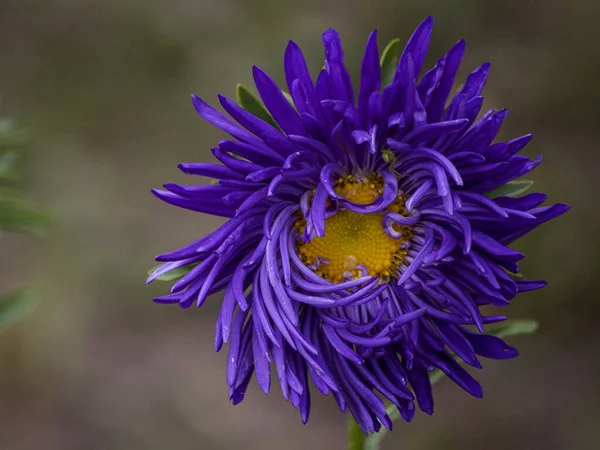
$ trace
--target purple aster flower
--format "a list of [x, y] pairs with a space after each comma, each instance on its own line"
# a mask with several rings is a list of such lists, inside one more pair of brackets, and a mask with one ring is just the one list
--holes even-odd
[[348, 410], [366, 433], [392, 426], [383, 401], [392, 402], [407, 422], [415, 415], [415, 401], [426, 414], [434, 412], [429, 372], [437, 367], [472, 396], [481, 397], [483, 389], [458, 361], [481, 369], [480, 357], [506, 360], [518, 354], [498, 337], [484, 334], [485, 325], [506, 319], [481, 313], [482, 305], [506, 306], [517, 293], [538, 289], [546, 283], [514, 277], [523, 254], [509, 247], [513, 241], [568, 210], [567, 205], [540, 206], [547, 196], [536, 192], [521, 197], [499, 195], [493, 192], [535, 168], [541, 162], [517, 154], [532, 139], [530, 134], [505, 142], [493, 142], [508, 111], [492, 109], [477, 120], [483, 101], [481, 94], [490, 67], [487, 63], [474, 70], [454, 95], [450, 95], [466, 45], [461, 39], [428, 72], [421, 73], [433, 26], [429, 17], [413, 33], [390, 76], [382, 73], [375, 32], [369, 36], [362, 62], [357, 96], [347, 69], [338, 32], [324, 32], [325, 66], [313, 80], [298, 45], [290, 41], [283, 58], [288, 95], [259, 67], [253, 67], [254, 82], [265, 107], [255, 115], [221, 94], [218, 100], [230, 119], [195, 95], [192, 102], [202, 118], [232, 136], [211, 149], [219, 163], [180, 163], [179, 168], [187, 174], [217, 179], [216, 184], [188, 185], [167, 184], [153, 194], [172, 205], [228, 219], [216, 231], [182, 248], [156, 257], [163, 265], [149, 277], [149, 282], [174, 269], [186, 269], [169, 294], [154, 301], [200, 307], [209, 295], [225, 291], [216, 327], [216, 350], [229, 343], [227, 378], [231, 402], [240, 403], [253, 376], [264, 393], [271, 388], [271, 365], [275, 369], [282, 393], [307, 422], [310, 408], [309, 379], [322, 394], [332, 394], [342, 411]]

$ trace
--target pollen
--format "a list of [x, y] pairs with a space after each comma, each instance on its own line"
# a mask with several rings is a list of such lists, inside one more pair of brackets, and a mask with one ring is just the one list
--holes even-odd
[[[298, 253], [303, 262], [316, 273], [327, 280], [337, 283], [353, 278], [357, 278], [367, 275], [378, 277], [384, 282], [396, 276], [397, 270], [407, 253], [406, 244], [412, 237], [410, 227], [393, 224], [394, 231], [402, 233], [399, 238], [392, 238], [385, 232], [383, 222], [384, 213], [364, 214], [341, 208], [337, 213], [325, 220], [325, 232], [322, 238], [316, 237], [306, 244], [300, 236], [296, 246]], [[382, 194], [383, 182], [380, 177], [372, 176], [359, 179], [353, 176], [337, 179], [335, 191], [348, 200], [356, 204], [371, 204]], [[386, 210], [408, 216], [404, 203], [404, 199], [399, 195], [395, 201]], [[307, 222], [303, 219], [299, 219], [295, 225], [301, 237]]]

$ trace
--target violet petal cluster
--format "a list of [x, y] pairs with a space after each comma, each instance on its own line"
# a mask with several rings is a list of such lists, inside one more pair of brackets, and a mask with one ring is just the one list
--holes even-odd
[[[221, 94], [218, 99], [228, 117], [194, 95], [193, 103], [200, 117], [232, 136], [211, 149], [218, 163], [192, 162], [178, 165], [185, 174], [219, 180], [217, 184], [167, 185], [153, 193], [166, 202], [185, 209], [227, 218], [224, 224], [210, 234], [179, 249], [156, 257], [163, 265], [150, 276], [150, 281], [181, 266], [191, 270], [172, 285], [171, 293], [154, 301], [200, 307], [212, 293], [224, 292], [216, 327], [216, 350], [228, 342], [227, 380], [231, 402], [240, 403], [253, 377], [264, 392], [270, 391], [272, 366], [283, 397], [299, 410], [304, 423], [310, 413], [310, 382], [324, 395], [331, 393], [342, 411], [350, 411], [365, 433], [392, 426], [384, 402], [393, 403], [407, 422], [415, 415], [415, 401], [423, 412], [433, 413], [433, 396], [428, 374], [436, 367], [474, 397], [482, 397], [482, 388], [458, 360], [481, 369], [480, 357], [506, 360], [519, 354], [499, 338], [484, 334], [485, 325], [505, 320], [505, 316], [482, 314], [483, 305], [506, 306], [516, 294], [544, 287], [545, 282], [514, 278], [524, 254], [509, 247], [513, 241], [568, 210], [567, 205], [540, 206], [547, 196], [536, 192], [516, 198], [489, 193], [531, 171], [541, 162], [518, 154], [531, 139], [530, 134], [504, 142], [493, 142], [508, 111], [492, 110], [478, 118], [483, 102], [482, 92], [490, 66], [486, 63], [471, 72], [462, 86], [453, 94], [454, 81], [466, 46], [461, 39], [428, 71], [421, 73], [434, 22], [428, 17], [415, 31], [401, 55], [391, 83], [383, 87], [376, 31], [369, 36], [362, 62], [357, 96], [347, 69], [338, 32], [331, 30], [324, 32], [325, 66], [313, 80], [299, 46], [291, 41], [285, 50], [284, 65], [288, 97], [266, 72], [253, 67], [255, 86], [274, 123], [261, 119]], [[381, 216], [381, 226], [390, 237], [401, 239], [397, 226], [410, 227], [411, 234], [393, 274], [385, 279], [360, 266], [363, 274], [334, 282], [321, 276], [301, 258], [298, 247], [327, 235], [327, 221], [343, 211]], [[357, 203], [339, 193], [338, 180], [376, 175], [381, 183], [381, 194], [371, 203]], [[390, 212], [390, 204], [403, 198], [404, 214]]]

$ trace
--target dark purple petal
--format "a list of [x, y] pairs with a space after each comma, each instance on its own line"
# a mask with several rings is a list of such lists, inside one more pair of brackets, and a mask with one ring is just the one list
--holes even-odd
[[372, 94], [380, 90], [381, 78], [381, 69], [377, 44], [377, 32], [376, 30], [371, 33], [367, 42], [366, 48], [361, 67], [361, 79], [358, 103], [358, 108], [364, 118], [367, 116], [369, 108], [369, 100]]
[[[286, 80], [291, 93], [296, 105], [301, 113], [307, 112], [319, 115], [320, 105], [316, 98], [315, 89], [302, 52], [295, 42], [290, 41], [286, 49], [284, 63]], [[297, 91], [291, 88], [294, 82], [298, 82], [306, 99], [307, 103], [306, 108], [300, 98], [298, 98]]]
[[[417, 77], [420, 72], [428, 49], [433, 27], [433, 16], [428, 16], [415, 30], [407, 43], [403, 53], [400, 58], [399, 63], [399, 68], [403, 66], [403, 61], [410, 55], [413, 61], [415, 74]], [[398, 71], [394, 77], [398, 76]]]
[[262, 143], [255, 137], [251, 134], [239, 127], [229, 120], [222, 114], [196, 95], [192, 95], [192, 101], [195, 108], [201, 117], [211, 124], [223, 130], [241, 141], [262, 147]]
[[256, 116], [250, 113], [223, 95], [219, 94], [218, 98], [223, 108], [239, 123], [258, 137], [265, 137], [270, 136], [276, 138], [281, 134], [279, 130]]
[[431, 99], [427, 108], [428, 117], [430, 122], [438, 121], [441, 117], [449, 95], [452, 89], [457, 71], [460, 65], [465, 49], [465, 41], [459, 40], [448, 52], [444, 59], [444, 70], [439, 79], [438, 86], [431, 95]]
[[469, 341], [477, 354], [487, 358], [496, 359], [508, 359], [516, 357], [519, 353], [515, 348], [508, 345], [501, 339], [497, 337], [489, 335], [481, 335], [469, 333], [465, 336]]
[[265, 105], [282, 130], [288, 134], [305, 135], [305, 131], [300, 120], [298, 114], [286, 99], [281, 90], [271, 78], [263, 71], [254, 65], [253, 70], [254, 80], [258, 91]]
[[335, 30], [329, 29], [323, 35], [323, 42], [325, 49], [325, 66], [327, 71], [331, 78], [331, 84], [330, 86], [332, 98], [334, 99], [346, 101], [351, 104], [354, 104], [354, 93], [348, 71], [344, 64], [344, 55], [341, 42], [339, 35]]
[[214, 215], [224, 217], [232, 217], [235, 213], [235, 209], [228, 205], [225, 205], [221, 199], [211, 199], [193, 200], [185, 199], [177, 195], [170, 192], [153, 189], [152, 192], [156, 197], [168, 203], [185, 209]]

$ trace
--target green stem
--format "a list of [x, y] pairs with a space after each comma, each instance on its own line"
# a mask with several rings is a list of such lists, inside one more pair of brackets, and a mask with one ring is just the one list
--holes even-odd
[[349, 418], [348, 431], [348, 450], [363, 450], [364, 444], [367, 437], [351, 415]]

